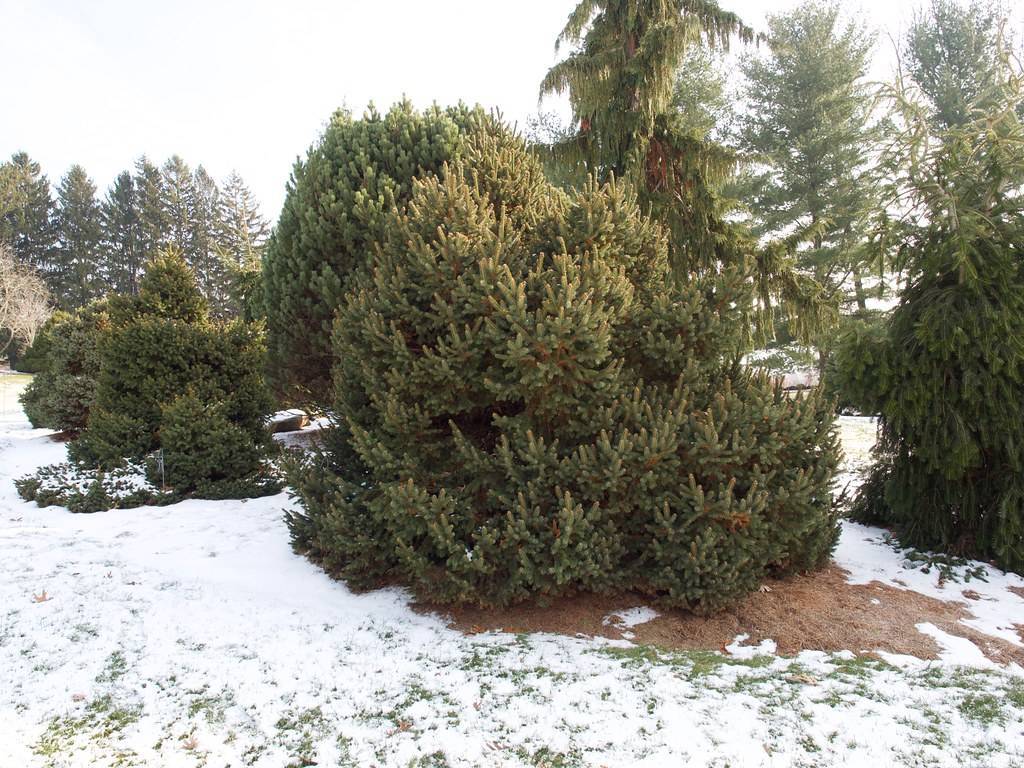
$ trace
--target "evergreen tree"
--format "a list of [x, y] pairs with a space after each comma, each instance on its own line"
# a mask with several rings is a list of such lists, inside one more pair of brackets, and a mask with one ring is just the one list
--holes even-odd
[[41, 331], [33, 348], [40, 347], [46, 351], [39, 370], [19, 398], [31, 423], [38, 428], [43, 427], [77, 435], [85, 427], [95, 396], [100, 364], [100, 340], [109, 328], [107, 299], [99, 299], [68, 313], [59, 311], [53, 315]]
[[104, 272], [107, 285], [117, 293], [132, 295], [137, 293], [142, 263], [142, 243], [138, 196], [134, 180], [129, 171], [120, 173], [109, 189], [101, 208], [103, 228]]
[[206, 298], [214, 315], [220, 317], [230, 314], [226, 272], [218, 255], [216, 238], [219, 226], [217, 220], [219, 200], [219, 190], [215, 181], [200, 164], [193, 174], [188, 204], [190, 229], [185, 258], [195, 273], [201, 291]]
[[579, 47], [550, 70], [542, 83], [541, 92], [567, 92], [579, 129], [573, 140], [558, 148], [571, 158], [582, 162], [587, 173], [594, 174], [598, 180], [638, 174], [661, 152], [660, 123], [670, 110], [677, 74], [688, 50], [702, 41], [725, 46], [733, 34], [750, 41], [754, 34], [735, 15], [721, 10], [715, 3], [702, 0], [583, 0], [573, 11], [558, 40], [558, 45], [569, 43]]
[[461, 107], [444, 110], [436, 106], [419, 113], [407, 102], [401, 102], [382, 116], [371, 106], [360, 120], [341, 110], [335, 114], [319, 143], [295, 166], [277, 227], [268, 244], [263, 273], [271, 379], [279, 390], [323, 404], [329, 399], [331, 371], [330, 331], [350, 275], [369, 259], [386, 212], [396, 203], [403, 204], [411, 191], [413, 178], [436, 171], [456, 156], [464, 127], [485, 118], [481, 111]]
[[4, 164], [4, 201], [0, 215], [0, 239], [9, 243], [19, 261], [33, 267], [41, 274], [53, 290], [54, 254], [56, 243], [56, 231], [53, 220], [53, 201], [49, 182], [38, 163], [31, 160], [27, 154], [21, 152], [13, 154], [9, 162]]
[[680, 131], [699, 139], [710, 142], [732, 118], [732, 105], [726, 90], [726, 76], [719, 58], [715, 51], [703, 46], [691, 46], [685, 51], [676, 78], [669, 112], [677, 116]]
[[81, 166], [76, 164], [71, 167], [58, 186], [55, 220], [59, 238], [56, 254], [54, 279], [56, 299], [62, 308], [71, 309], [82, 306], [103, 293], [103, 277], [100, 264], [103, 229], [101, 208], [96, 198], [96, 187]]
[[1024, 572], [1024, 258], [1024, 126], [1020, 118], [1024, 73], [1005, 57], [994, 77], [996, 85], [965, 110], [974, 117], [966, 123], [936, 131], [931, 111], [898, 89], [892, 96], [901, 129], [886, 167], [892, 182], [892, 199], [905, 212], [889, 233], [907, 284], [883, 334], [851, 339], [843, 389], [863, 411], [881, 414], [876, 461], [855, 502], [854, 513], [860, 519], [894, 526], [906, 545], [947, 550], [995, 562], [1002, 568]]
[[751, 302], [750, 285], [730, 274], [689, 281], [671, 275], [664, 230], [642, 214], [624, 184], [589, 185], [569, 195], [551, 186], [521, 140], [493, 124], [468, 136], [458, 159], [440, 172], [414, 180], [409, 206], [392, 208], [376, 241], [369, 242], [369, 267], [353, 273], [334, 328], [336, 430], [329, 453], [291, 471], [303, 510], [287, 517], [296, 547], [360, 586], [396, 579], [430, 600], [496, 605], [586, 591], [636, 590], [657, 601], [705, 612], [719, 608], [758, 587], [765, 575], [815, 568], [826, 560], [837, 534], [829, 489], [838, 454], [829, 405], [816, 395], [795, 400], [734, 364], [745, 337], [742, 309]]
[[143, 263], [155, 257], [160, 250], [166, 246], [169, 240], [170, 223], [163, 204], [164, 196], [164, 181], [160, 168], [143, 156], [136, 161], [134, 178], [137, 200], [139, 231], [139, 252]]
[[99, 347], [99, 372], [85, 430], [68, 448], [71, 459], [96, 467], [115, 467], [125, 459], [142, 459], [155, 450], [163, 449], [165, 478], [177, 492], [219, 497], [260, 493], [277, 488], [268, 482], [262, 462], [269, 439], [263, 421], [271, 405], [262, 377], [263, 347], [258, 328], [239, 322], [223, 324], [212, 321], [193, 274], [180, 255], [168, 251], [147, 264], [137, 297], [115, 296], [108, 299], [109, 326]]
[[672, 108], [680, 69], [694, 45], [726, 47], [732, 37], [753, 41], [755, 34], [734, 15], [705, 0], [582, 0], [572, 13], [557, 42], [575, 44], [575, 49], [546, 74], [540, 93], [567, 92], [578, 128], [573, 136], [551, 148], [554, 155], [577, 168], [579, 180], [590, 174], [597, 179], [624, 178], [638, 188], [641, 206], [669, 229], [669, 257], [678, 276], [713, 273], [725, 269], [740, 269], [758, 290], [761, 310], [750, 317], [763, 330], [771, 325], [774, 305], [782, 305], [794, 329], [804, 336], [826, 323], [832, 312], [815, 281], [797, 273], [792, 262], [793, 242], [783, 240], [762, 248], [746, 229], [729, 219], [729, 204], [721, 198], [721, 184], [735, 171], [736, 154], [715, 142], [682, 111]]
[[841, 22], [838, 7], [810, 1], [785, 14], [771, 16], [768, 23], [772, 45], [766, 56], [748, 56], [743, 63], [746, 105], [740, 131], [741, 146], [760, 162], [741, 187], [754, 217], [756, 236], [780, 236], [803, 229], [809, 234], [810, 246], [797, 250], [797, 267], [813, 276], [831, 298], [845, 299], [844, 290], [851, 278], [855, 284], [857, 305], [863, 310], [866, 301], [860, 278], [867, 255], [864, 245], [868, 215], [876, 208], [877, 191], [870, 165], [875, 132], [871, 120], [871, 98], [865, 81], [872, 45], [869, 33], [859, 22]]
[[931, 109], [932, 118], [938, 128], [950, 128], [963, 125], [972, 119], [971, 108], [984, 106], [984, 97], [993, 93], [1001, 55], [1008, 45], [1000, 37], [1005, 12], [996, 0], [931, 0], [931, 5], [917, 13], [907, 34], [904, 61], [908, 74], [921, 90]]
[[259, 261], [261, 257], [270, 233], [270, 225], [262, 215], [258, 204], [247, 186], [237, 172], [232, 172], [225, 181], [218, 200], [218, 220], [217, 241], [219, 250], [223, 256], [233, 267], [246, 268]]
[[193, 236], [195, 205], [197, 196], [192, 171], [186, 162], [178, 155], [174, 155], [162, 166], [159, 204], [166, 227], [164, 234], [164, 243], [182, 254], [191, 267], [191, 248]]
[[216, 248], [227, 278], [233, 313], [241, 313], [250, 320], [264, 316], [261, 282], [262, 260], [270, 230], [269, 224], [263, 216], [251, 192], [237, 172], [232, 172], [226, 180], [218, 198]]

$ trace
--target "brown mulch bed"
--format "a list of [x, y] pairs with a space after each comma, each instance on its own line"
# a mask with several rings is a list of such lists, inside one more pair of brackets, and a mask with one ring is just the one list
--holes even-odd
[[999, 663], [1015, 662], [1024, 665], [1024, 649], [968, 628], [958, 620], [971, 615], [965, 603], [943, 601], [876, 582], [863, 585], [847, 584], [845, 572], [833, 565], [817, 573], [766, 582], [767, 590], [750, 595], [731, 608], [709, 617], [699, 617], [683, 611], [659, 609], [659, 618], [627, 629], [603, 623], [608, 614], [651, 603], [639, 595], [606, 596], [584, 595], [556, 600], [546, 607], [524, 604], [500, 610], [424, 605], [419, 608], [446, 616], [454, 628], [467, 633], [494, 630], [515, 633], [547, 632], [572, 636], [583, 635], [617, 639], [630, 632], [632, 642], [666, 648], [723, 650], [739, 633], [750, 635], [746, 643], [755, 645], [764, 639], [775, 640], [780, 655], [792, 655], [804, 650], [838, 651], [847, 650], [862, 654], [884, 651], [935, 660], [940, 649], [934, 639], [918, 631], [915, 625], [926, 621], [949, 633], [972, 640], [989, 658]]

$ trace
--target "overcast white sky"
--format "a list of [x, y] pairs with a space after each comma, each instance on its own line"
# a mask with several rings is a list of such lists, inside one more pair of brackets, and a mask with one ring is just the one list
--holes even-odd
[[[315, 141], [332, 110], [344, 104], [358, 112], [372, 99], [382, 110], [406, 93], [417, 105], [463, 101], [497, 108], [521, 126], [537, 109], [537, 85], [554, 59], [554, 41], [576, 0], [209, 0], [0, 0], [0, 68], [4, 82], [0, 122], [0, 158], [22, 149], [40, 162], [54, 185], [72, 162], [82, 163], [102, 190], [142, 152], [161, 162], [175, 152], [194, 166], [201, 163], [219, 179], [235, 168], [251, 186], [269, 218], [275, 222], [293, 160]], [[862, 18], [881, 31], [879, 74], [887, 72], [890, 50], [885, 34], [899, 35], [917, 5], [916, 0], [861, 0]], [[721, 0], [754, 27], [763, 26], [765, 14], [792, 8], [797, 0]]]

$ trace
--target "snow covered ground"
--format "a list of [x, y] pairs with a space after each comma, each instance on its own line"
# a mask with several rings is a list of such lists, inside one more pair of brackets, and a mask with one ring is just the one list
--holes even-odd
[[[1018, 668], [995, 668], [965, 639], [937, 636], [946, 653], [940, 662], [805, 652], [794, 658], [777, 658], [768, 640], [753, 649], [737, 639], [728, 656], [708, 651], [669, 653], [625, 642], [549, 635], [458, 634], [438, 618], [413, 612], [403, 591], [385, 590], [357, 596], [290, 551], [281, 513], [289, 502], [284, 495], [245, 502], [186, 502], [172, 506], [82, 515], [28, 505], [17, 498], [10, 480], [42, 464], [60, 461], [66, 449], [28, 426], [15, 406], [0, 414], [0, 766], [11, 766], [502, 766], [1024, 766], [1024, 676]], [[846, 525], [836, 558], [856, 582], [874, 579], [949, 598], [964, 587], [908, 567], [877, 529]], [[1010, 625], [1024, 622], [1024, 601], [1005, 589], [1024, 581], [988, 571], [989, 583], [969, 583], [986, 597], [975, 626], [1020, 644]], [[853, 454], [874, 432], [864, 420], [842, 421]], [[656, 611], [639, 609], [609, 619], [628, 628], [655, 618]]]

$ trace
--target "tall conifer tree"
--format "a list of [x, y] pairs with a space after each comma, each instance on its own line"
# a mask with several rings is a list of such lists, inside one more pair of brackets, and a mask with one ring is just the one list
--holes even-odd
[[123, 171], [115, 180], [110, 188], [102, 205], [103, 245], [105, 251], [104, 272], [108, 286], [118, 293], [134, 295], [138, 289], [138, 282], [143, 263], [142, 259], [141, 224], [139, 214], [138, 197], [134, 179], [128, 171]]
[[76, 164], [71, 167], [58, 186], [55, 218], [59, 234], [59, 241], [57, 249], [55, 282], [57, 287], [57, 299], [64, 309], [73, 309], [84, 305], [103, 292], [103, 279], [100, 266], [102, 231], [102, 215], [96, 196], [96, 187], [83, 168]]
[[259, 206], [245, 182], [237, 172], [232, 172], [224, 182], [217, 200], [217, 242], [222, 255], [235, 267], [250, 267], [259, 261], [270, 232], [269, 223], [260, 211]]
[[947, 550], [994, 562], [1002, 568], [1024, 573], [1024, 258], [1024, 122], [1021, 118], [1024, 73], [1018, 63], [1005, 59], [994, 77], [994, 87], [966, 109], [974, 117], [963, 125], [937, 130], [928, 110], [903, 88], [892, 91], [893, 110], [900, 128], [885, 159], [893, 201], [905, 212], [890, 233], [907, 285], [880, 335], [849, 340], [843, 389], [861, 410], [880, 414], [875, 460], [852, 511], [863, 520], [895, 527], [905, 545]]
[[613, 176], [629, 180], [638, 189], [641, 206], [669, 229], [670, 258], [677, 276], [710, 275], [733, 269], [758, 287], [760, 310], [752, 318], [762, 330], [772, 325], [772, 307], [778, 303], [786, 309], [792, 328], [806, 338], [816, 328], [825, 324], [831, 313], [816, 283], [792, 269], [792, 239], [761, 247], [746, 229], [727, 219], [728, 208], [720, 197], [721, 185], [735, 170], [736, 154], [693, 130], [673, 104], [678, 73], [688, 53], [695, 45], [726, 47], [732, 37], [748, 42], [755, 39], [754, 31], [710, 0], [582, 0], [572, 13], [557, 42], [575, 45], [574, 50], [548, 72], [541, 86], [541, 94], [567, 92], [578, 128], [575, 134], [552, 147], [553, 154], [599, 180]]
[[971, 109], [984, 105], [985, 97], [990, 96], [996, 82], [1001, 50], [1006, 44], [1000, 40], [1000, 28], [1006, 13], [995, 0], [970, 0], [969, 4], [957, 0], [931, 0], [930, 4], [916, 15], [906, 37], [904, 61], [907, 71], [926, 99], [931, 109], [933, 123], [940, 129], [948, 129], [966, 124], [972, 118]]
[[161, 169], [162, 184], [160, 191], [160, 205], [166, 225], [165, 237], [167, 244], [172, 246], [185, 256], [187, 262], [191, 263], [189, 256], [192, 235], [195, 192], [192, 170], [180, 156], [174, 155], [164, 163]]
[[15, 255], [21, 262], [35, 267], [49, 282], [54, 270], [53, 258], [56, 241], [56, 231], [53, 219], [54, 204], [48, 179], [42, 172], [40, 165], [23, 152], [17, 152], [5, 165], [5, 197], [7, 201], [0, 217], [0, 239], [9, 242]]
[[874, 132], [871, 122], [871, 98], [865, 79], [872, 47], [870, 35], [861, 23], [841, 21], [837, 6], [812, 1], [768, 20], [772, 46], [767, 55], [749, 55], [743, 62], [747, 108], [741, 121], [741, 146], [760, 161], [742, 186], [750, 203], [757, 236], [779, 236], [804, 228], [810, 233], [809, 247], [798, 250], [797, 265], [809, 273], [832, 295], [840, 297], [849, 278], [853, 278], [858, 306], [864, 308], [865, 297], [859, 279], [867, 255], [863, 246], [868, 216], [878, 197], [870, 166]]
[[240, 313], [250, 320], [263, 315], [261, 285], [262, 259], [270, 229], [268, 221], [262, 216], [258, 204], [240, 176], [233, 171], [223, 185], [218, 200], [216, 241], [218, 255], [228, 280], [228, 290], [231, 300], [230, 308], [233, 313]]
[[143, 156], [136, 161], [134, 178], [137, 198], [139, 229], [140, 255], [144, 263], [153, 258], [167, 243], [169, 224], [163, 204], [164, 194], [163, 190], [164, 184], [160, 168]]
[[193, 173], [188, 199], [189, 223], [188, 243], [185, 255], [196, 276], [201, 291], [206, 298], [214, 315], [223, 316], [230, 313], [228, 306], [227, 276], [218, 256], [216, 239], [219, 190], [215, 181], [201, 164]]

